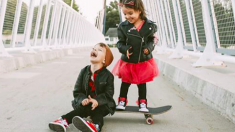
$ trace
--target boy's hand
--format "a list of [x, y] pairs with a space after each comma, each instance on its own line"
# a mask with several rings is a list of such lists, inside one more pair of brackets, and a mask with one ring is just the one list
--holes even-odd
[[95, 99], [91, 98], [90, 94], [88, 97], [90, 103], [91, 102], [92, 104], [91, 108], [92, 106], [92, 110], [94, 110], [98, 105], [98, 103]]
[[148, 48], [147, 50], [146, 48], [143, 50], [144, 54], [147, 54], [145, 55], [149, 54]]
[[88, 98], [87, 98], [82, 101], [82, 105], [85, 106], [89, 104], [90, 103]]
[[127, 55], [126, 53], [128, 59], [129, 59], [129, 55], [130, 56], [134, 53], [129, 53], [129, 50], [133, 47], [130, 47], [127, 51]]

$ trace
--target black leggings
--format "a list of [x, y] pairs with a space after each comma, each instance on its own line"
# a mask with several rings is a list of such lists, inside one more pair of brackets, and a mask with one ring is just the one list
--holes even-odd
[[[144, 84], [140, 84], [136, 85], [138, 86], [139, 99], [146, 99], [147, 90], [146, 87], [146, 83], [142, 83]], [[131, 84], [129, 83], [122, 82], [120, 92], [120, 96], [118, 97], [122, 97], [127, 98], [128, 91]]]
[[80, 118], [85, 118], [89, 116], [91, 116], [91, 118], [94, 124], [98, 124], [100, 129], [102, 129], [102, 127], [104, 124], [103, 117], [109, 114], [108, 111], [104, 111], [104, 108], [101, 108], [106, 106], [98, 106], [98, 107], [94, 109], [96, 110], [91, 110], [91, 105], [86, 105], [88, 106], [81, 106], [79, 109], [75, 110], [72, 111], [62, 116], [62, 118], [67, 120], [68, 124], [71, 124], [72, 122], [73, 117], [78, 116], [82, 117]]

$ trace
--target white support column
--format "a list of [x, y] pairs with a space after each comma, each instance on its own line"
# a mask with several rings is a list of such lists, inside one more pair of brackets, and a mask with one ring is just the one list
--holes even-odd
[[[88, 38], [89, 38], [87, 32], [85, 32], [85, 36], [87, 36], [85, 38], [86, 42], [86, 46], [90, 46], [90, 42]], [[89, 28], [88, 24], [87, 24], [86, 24], [86, 28], [84, 29], [88, 29], [89, 29]], [[86, 22], [87, 23], [87, 21], [84, 22]], [[84, 31], [85, 31], [86, 30], [84, 30]]]
[[183, 52], [184, 48], [183, 50], [183, 40], [182, 27], [181, 27], [182, 25], [180, 19], [181, 21], [180, 16], [182, 16], [178, 13], [180, 13], [177, 1], [173, 0], [172, 1], [174, 10], [176, 21], [177, 28], [178, 34], [178, 40], [177, 45], [175, 50], [171, 56], [169, 58], [175, 59], [179, 59], [183, 57], [184, 53]]
[[71, 27], [70, 36], [70, 45], [73, 46], [73, 36], [74, 34], [73, 33], [75, 28], [76, 14], [74, 13]]
[[68, 44], [70, 47], [71, 43], [71, 32], [73, 27], [74, 13], [71, 13], [71, 17], [68, 31], [68, 37], [67, 35], [68, 40]]
[[81, 36], [80, 34], [81, 30], [80, 32], [81, 26], [81, 20], [82, 22], [81, 17], [79, 14], [78, 19], [78, 27], [76, 36], [78, 45], [79, 47], [81, 43]]
[[86, 31], [87, 27], [86, 23], [85, 25], [86, 21], [84, 19], [83, 24], [84, 24], [83, 29], [83, 33], [82, 31], [83, 35], [83, 38], [84, 46], [87, 46], [88, 44], [87, 39], [87, 35], [85, 31]]
[[77, 20], [76, 18], [76, 24], [74, 34], [74, 44], [77, 45], [77, 33], [78, 29], [79, 19], [78, 15], [76, 16]]
[[79, 44], [79, 38], [78, 40], [79, 35], [78, 37], [80, 23], [80, 18], [78, 14], [77, 26], [75, 34], [76, 44], [77, 47]]
[[201, 56], [197, 62], [193, 64], [194, 67], [207, 66], [222, 66], [224, 65], [223, 62], [219, 61], [218, 57], [217, 56], [215, 43], [216, 43], [214, 39], [214, 34], [212, 28], [213, 28], [211, 15], [209, 6], [211, 6], [210, 3], [210, 1], [206, 0], [200, 2], [202, 2], [202, 9], [204, 22], [205, 31], [207, 40], [206, 46], [202, 56]]
[[42, 41], [41, 41], [43, 48], [42, 50], [48, 50], [46, 40], [46, 36], [48, 25], [49, 18], [51, 7], [51, 0], [48, 0], [47, 6], [46, 9], [44, 21], [43, 25], [42, 36], [41, 37]]
[[61, 46], [62, 34], [64, 26], [65, 19], [66, 7], [63, 8], [62, 16], [61, 20], [62, 20], [60, 24], [59, 35], [59, 41], [58, 39], [59, 48]]
[[235, 0], [231, 0], [232, 2], [232, 7], [233, 11], [234, 21], [235, 23]]
[[57, 48], [58, 44], [58, 37], [59, 27], [61, 15], [62, 7], [61, 3], [59, 6], [58, 4], [59, 12], [58, 10], [57, 15], [55, 23], [55, 27], [53, 35], [54, 40], [53, 44], [54, 42], [54, 47]]
[[84, 46], [85, 44], [85, 43], [84, 36], [85, 38], [84, 31], [85, 30], [84, 27], [85, 29], [84, 21], [83, 19], [81, 22], [81, 32], [80, 30], [81, 38], [81, 45]]
[[166, 16], [167, 20], [169, 29], [170, 39], [172, 47], [173, 49], [174, 47], [174, 46], [175, 40], [174, 42], [175, 39], [173, 33], [173, 26], [171, 22], [172, 22], [171, 19], [170, 10], [168, 0], [164, 0], [165, 4], [166, 15], [167, 17]]
[[67, 45], [66, 38], [68, 27], [68, 21], [70, 17], [70, 12], [68, 8], [67, 10], [66, 17], [65, 21], [66, 19], [65, 24], [65, 25], [62, 37], [62, 43], [64, 47], [66, 43]]
[[156, 0], [153, 0], [153, 7], [154, 17], [154, 21], [157, 21], [157, 14], [156, 10], [157, 6], [156, 4]]
[[7, 57], [11, 57], [11, 55], [9, 55], [9, 53], [5, 50], [2, 40], [2, 34], [4, 21], [6, 9], [7, 4], [7, 0], [1, 0], [0, 15], [0, 56]]
[[11, 42], [12, 48], [15, 48], [16, 37], [17, 35], [19, 22], [21, 10], [22, 4], [22, 0], [18, 0], [17, 3], [15, 14], [14, 22], [13, 26], [12, 35], [12, 41]]
[[74, 0], [71, 0], [71, 6], [70, 4], [71, 8], [73, 8], [73, 6]]
[[48, 46], [52, 45], [51, 44], [51, 40], [53, 39], [52, 34], [53, 30], [55, 30], [55, 18], [56, 20], [55, 14], [56, 16], [58, 2], [57, 1], [53, 1], [56, 2], [54, 4], [52, 16], [50, 26], [48, 38]]
[[80, 19], [78, 18], [80, 18], [78, 14], [77, 26], [76, 30], [75, 35], [76, 46], [80, 45], [79, 44], [79, 40], [78, 37], [79, 37], [78, 33], [79, 33]]
[[82, 46], [85, 46], [86, 43], [85, 38], [85, 32], [84, 34], [85, 28], [86, 28], [84, 23], [85, 23], [84, 19], [82, 22], [82, 28], [81, 32], [82, 36]]
[[79, 43], [78, 38], [79, 24], [79, 14], [77, 17], [77, 24], [75, 34], [75, 46], [77, 47]]
[[153, 17], [153, 21], [156, 21], [156, 17], [155, 6], [155, 1], [153, 0], [151, 0], [151, 8]]
[[77, 23], [78, 18], [76, 14], [75, 16], [75, 23], [74, 21], [75, 25], [74, 23], [74, 29], [72, 34], [73, 38], [73, 46], [74, 46], [76, 42], [75, 35], [77, 29], [77, 25], [78, 21]]
[[72, 47], [74, 43], [73, 39], [75, 27], [76, 22], [75, 24], [76, 20], [76, 15], [74, 13], [74, 17], [72, 21], [72, 25], [70, 33], [70, 42]]
[[34, 37], [33, 46], [36, 46], [38, 34], [39, 32], [38, 33], [41, 20], [41, 17], [43, 5], [43, 0], [40, 0], [40, 5], [38, 11], [36, 24], [34, 33]]
[[196, 40], [195, 32], [196, 30], [195, 29], [193, 16], [192, 15], [193, 11], [192, 2], [188, 0], [185, 0], [187, 13], [189, 23], [191, 35], [193, 47], [194, 52], [196, 52], [196, 44], [197, 38]]
[[29, 11], [28, 12], [26, 22], [26, 26], [25, 35], [24, 39], [25, 49], [24, 53], [36, 53], [32, 48], [30, 42], [30, 38], [32, 26], [33, 17], [34, 9], [34, 4], [35, 0], [31, 0], [30, 3]]
[[68, 13], [70, 14], [68, 19], [68, 23], [66, 33], [66, 39], [65, 39], [68, 47], [69, 45], [69, 36], [70, 30], [72, 19], [73, 13], [72, 12]]
[[157, 1], [155, 1], [156, 7], [157, 19], [158, 23], [157, 27], [158, 25], [158, 31], [157, 32], [159, 36], [158, 35], [159, 41], [158, 43], [161, 43], [162, 46], [163, 36], [162, 26], [163, 28], [162, 23], [162, 22], [160, 18], [160, 14]]
[[167, 34], [165, 30], [167, 29], [166, 25], [166, 21], [163, 15], [163, 11], [164, 11], [162, 8], [161, 0], [156, 1], [158, 2], [157, 5], [158, 5], [158, 9], [160, 16], [160, 17], [162, 20], [162, 27], [161, 25], [162, 30], [160, 31], [163, 31], [162, 34], [163, 32], [162, 37], [162, 44], [158, 51], [157, 50], [157, 54], [163, 54], [167, 53], [167, 49], [166, 51], [167, 47], [167, 37], [166, 39], [167, 35], [166, 37]]

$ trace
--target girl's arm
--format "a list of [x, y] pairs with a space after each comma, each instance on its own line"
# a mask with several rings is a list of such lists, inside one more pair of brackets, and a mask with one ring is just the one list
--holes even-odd
[[154, 41], [155, 37], [154, 35], [157, 31], [157, 27], [154, 23], [153, 26], [154, 27], [153, 30], [154, 30], [153, 33], [154, 34], [152, 34], [147, 38], [147, 42], [146, 45], [143, 46], [143, 49], [147, 49], [149, 53], [149, 54], [154, 50], [155, 46], [156, 45]]
[[127, 50], [132, 46], [126, 44], [126, 37], [122, 29], [121, 30], [121, 26], [119, 26], [117, 30], [118, 30], [118, 37], [119, 41], [117, 43], [117, 47], [119, 50], [119, 52], [125, 55], [127, 54]]
[[80, 103], [86, 98], [87, 98], [85, 94], [84, 93], [82, 85], [83, 79], [83, 75], [85, 71], [86, 68], [83, 68], [80, 72], [76, 82], [75, 85], [73, 92], [74, 100], [72, 103], [74, 107], [74, 105], [78, 106], [82, 104]]
[[113, 98], [114, 92], [114, 76], [111, 74], [110, 74], [107, 80], [107, 86], [106, 84], [104, 93], [97, 95], [94, 99], [98, 102], [98, 106], [99, 106], [103, 105], [108, 104], [109, 100]]

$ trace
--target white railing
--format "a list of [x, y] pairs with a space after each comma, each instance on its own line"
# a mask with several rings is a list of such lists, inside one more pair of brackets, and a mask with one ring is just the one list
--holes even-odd
[[193, 66], [200, 66], [223, 65], [223, 61], [235, 63], [235, 57], [233, 57], [235, 54], [235, 0], [143, 0], [149, 18], [156, 22], [158, 26], [158, 35], [160, 39], [158, 48], [158, 53], [163, 53], [174, 52], [169, 58], [183, 58], [185, 54], [195, 55], [201, 57], [198, 61], [193, 64]]
[[66, 4], [61, 0], [0, 0], [0, 32], [3, 34], [0, 34], [0, 56], [10, 56], [7, 51], [16, 50], [22, 50], [27, 53], [35, 53], [35, 49], [48, 50], [55, 48], [63, 48], [84, 46], [88, 46], [93, 45], [99, 42], [105, 42], [103, 34], [93, 25], [86, 20], [80, 13], [76, 11]]

